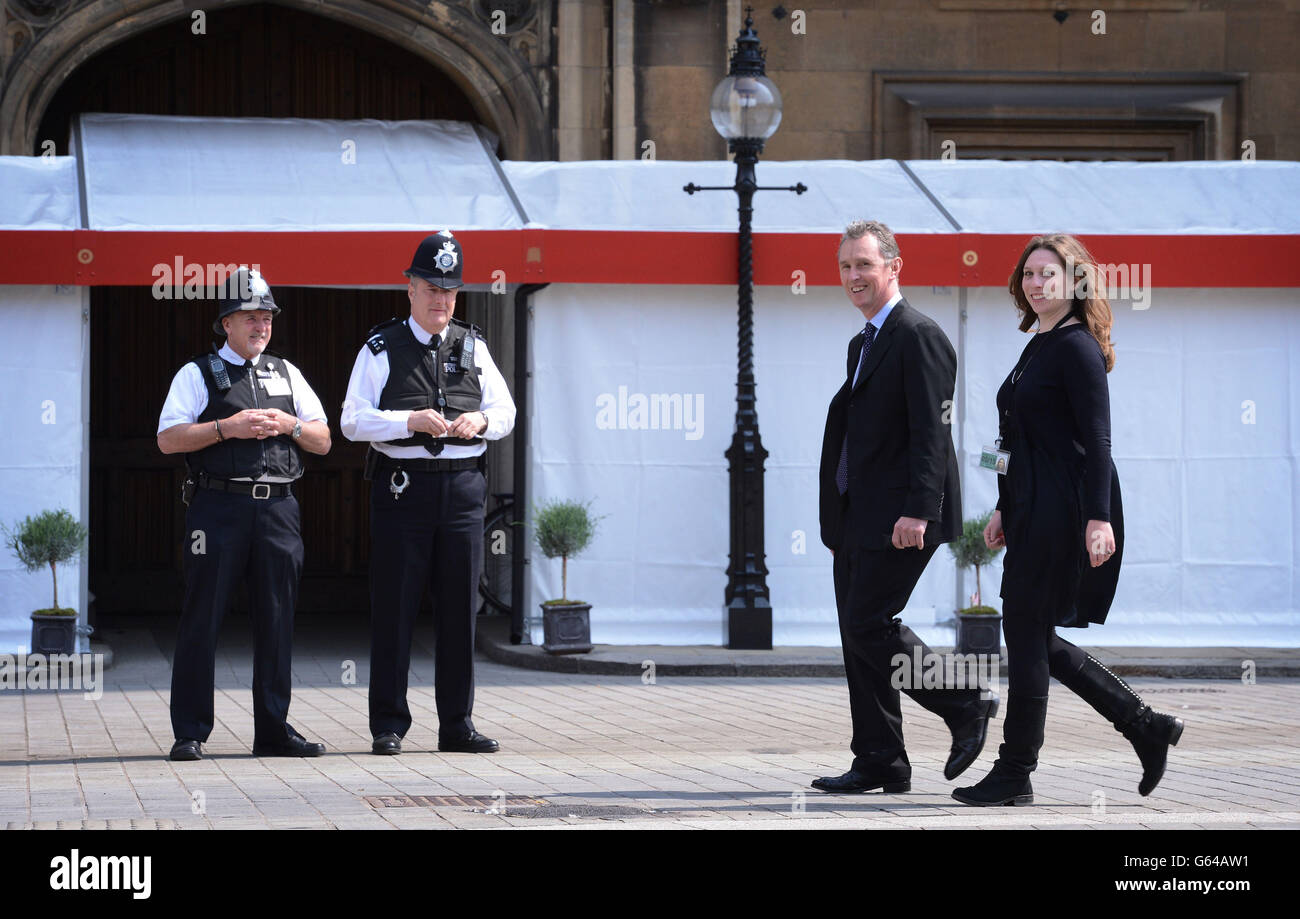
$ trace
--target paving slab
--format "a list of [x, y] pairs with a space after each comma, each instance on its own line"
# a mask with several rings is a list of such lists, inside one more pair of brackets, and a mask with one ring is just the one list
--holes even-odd
[[[1129, 744], [1081, 700], [1054, 683], [1041, 763], [1034, 775], [1035, 807], [967, 809], [950, 798], [951, 788], [978, 780], [992, 763], [1001, 721], [977, 764], [955, 784], [941, 778], [949, 740], [943, 723], [904, 698], [904, 730], [913, 767], [913, 792], [903, 795], [827, 796], [807, 786], [813, 777], [845, 771], [850, 760], [848, 695], [843, 677], [807, 669], [779, 678], [744, 665], [728, 676], [677, 672], [658, 664], [653, 684], [637, 668], [615, 673], [566, 673], [505, 665], [481, 656], [477, 668], [476, 726], [503, 745], [496, 756], [438, 753], [431, 633], [418, 628], [409, 695], [416, 720], [400, 757], [370, 755], [367, 719], [368, 646], [365, 618], [347, 627], [301, 627], [296, 638], [292, 722], [304, 735], [327, 744], [326, 756], [301, 760], [251, 757], [251, 648], [236, 621], [220, 644], [215, 729], [199, 763], [169, 762], [170, 625], [103, 629], [115, 660], [97, 700], [74, 691], [3, 690], [0, 700], [0, 828], [176, 829], [269, 828], [711, 829], [1186, 828], [1293, 828], [1300, 824], [1300, 679], [1269, 676], [1262, 662], [1291, 660], [1285, 649], [1229, 649], [1236, 658], [1257, 660], [1256, 681], [1198, 676], [1131, 676], [1128, 681], [1155, 708], [1181, 716], [1188, 725], [1159, 790], [1147, 799], [1136, 794], [1140, 768]], [[1189, 648], [1164, 659], [1184, 662]]]

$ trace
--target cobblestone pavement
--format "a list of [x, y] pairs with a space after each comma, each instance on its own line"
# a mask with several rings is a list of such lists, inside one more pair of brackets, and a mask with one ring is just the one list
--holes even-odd
[[1143, 799], [1135, 791], [1141, 770], [1128, 743], [1078, 698], [1053, 683], [1046, 741], [1033, 782], [1037, 804], [1027, 808], [973, 809], [951, 800], [949, 790], [982, 777], [996, 755], [1000, 718], [979, 761], [954, 784], [941, 778], [949, 735], [940, 721], [905, 698], [903, 705], [914, 791], [905, 795], [829, 796], [807, 787], [812, 777], [843, 772], [850, 760], [848, 698], [843, 679], [826, 678], [613, 677], [520, 670], [479, 660], [475, 721], [479, 730], [502, 743], [497, 755], [438, 754], [429, 634], [418, 631], [410, 700], [416, 720], [399, 757], [371, 756], [366, 712], [367, 650], [364, 632], [299, 630], [291, 721], [306, 737], [326, 743], [329, 754], [312, 760], [252, 758], [251, 647], [238, 632], [224, 638], [218, 667], [217, 724], [200, 763], [172, 763], [165, 758], [172, 742], [168, 708], [170, 637], [161, 630], [133, 629], [111, 637], [115, 660], [98, 701], [73, 691], [0, 690], [0, 827], [281, 828], [769, 828], [846, 827], [943, 829], [960, 827], [1185, 828], [1300, 828], [1300, 680], [1129, 680], [1150, 704], [1185, 719], [1187, 728], [1156, 794]]

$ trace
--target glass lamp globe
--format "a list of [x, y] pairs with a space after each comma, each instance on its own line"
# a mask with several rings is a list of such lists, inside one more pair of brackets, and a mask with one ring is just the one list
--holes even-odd
[[710, 106], [710, 114], [714, 127], [723, 138], [729, 140], [744, 138], [765, 140], [775, 133], [782, 119], [782, 98], [775, 84], [764, 76], [740, 75], [725, 77], [713, 91]]

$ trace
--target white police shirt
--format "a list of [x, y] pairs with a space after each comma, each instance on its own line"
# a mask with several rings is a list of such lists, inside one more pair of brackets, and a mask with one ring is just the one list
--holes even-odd
[[[201, 371], [193, 361], [188, 361], [174, 376], [159, 419], [158, 433], [183, 423], [195, 423], [209, 403], [208, 390]], [[262, 360], [282, 364], [288, 374], [293, 394], [295, 414], [304, 424], [315, 421], [328, 421], [322, 403], [296, 367], [282, 358], [259, 355], [251, 361], [256, 368]], [[218, 351], [219, 355], [229, 363], [239, 366], [245, 365], [245, 359], [236, 353], [226, 342]], [[288, 481], [276, 477], [262, 476], [258, 480], [273, 481]]]
[[[371, 441], [376, 450], [394, 459], [431, 458], [423, 446], [393, 446], [380, 441], [400, 440], [412, 435], [407, 426], [411, 410], [382, 410], [377, 407], [390, 372], [387, 350], [375, 354], [363, 344], [354, 363], [339, 421], [344, 436], [353, 441]], [[495, 364], [485, 343], [480, 339], [473, 351], [482, 391], [480, 409], [487, 419], [487, 428], [480, 436], [486, 440], [498, 440], [508, 435], [514, 428], [516, 408], [505, 380]], [[486, 443], [472, 445], [446, 444], [437, 459], [455, 459], [479, 456], [486, 450]], [[408, 316], [407, 324], [419, 342], [427, 346], [433, 336]]]

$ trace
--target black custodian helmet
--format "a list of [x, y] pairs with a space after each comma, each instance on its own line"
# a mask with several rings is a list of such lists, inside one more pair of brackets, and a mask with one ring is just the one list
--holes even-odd
[[416, 276], [426, 280], [438, 287], [445, 289], [455, 289], [463, 286], [462, 274], [463, 262], [461, 245], [452, 235], [450, 230], [444, 230], [439, 233], [428, 236], [419, 244], [413, 257], [410, 268], [404, 273], [409, 277]]
[[222, 318], [242, 310], [269, 310], [273, 316], [278, 315], [281, 310], [275, 303], [269, 286], [256, 268], [252, 269], [241, 265], [219, 288], [219, 308], [218, 315], [213, 324], [215, 334], [224, 336], [226, 334], [222, 326]]

